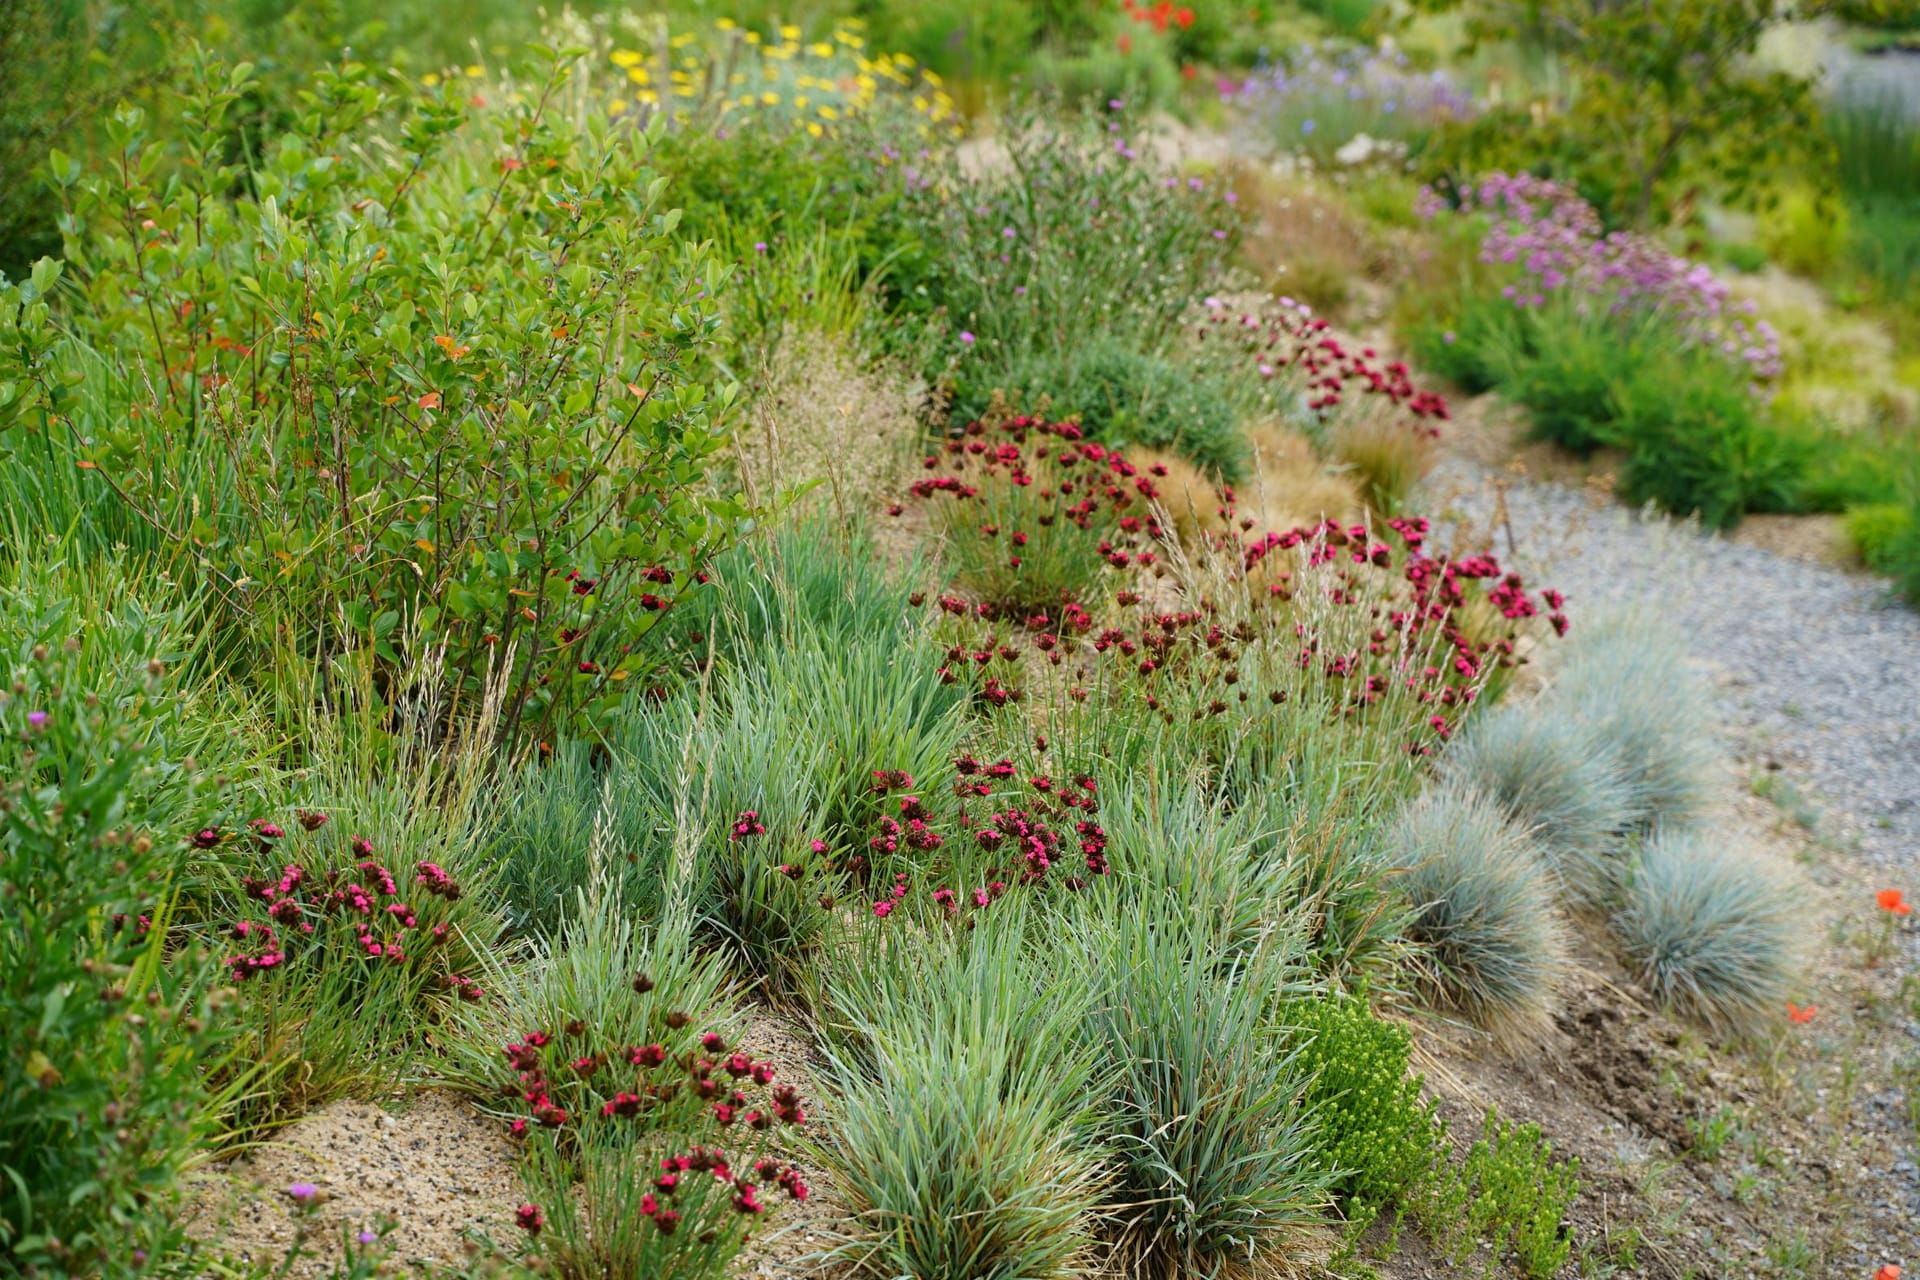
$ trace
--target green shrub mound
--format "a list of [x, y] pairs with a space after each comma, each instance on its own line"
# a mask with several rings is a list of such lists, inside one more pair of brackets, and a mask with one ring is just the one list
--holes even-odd
[[1848, 514], [1846, 528], [1849, 539], [1867, 568], [1892, 578], [1898, 591], [1911, 603], [1920, 604], [1920, 495], [1903, 502], [1876, 504], [1857, 508]]
[[236, 1023], [230, 1003], [215, 994], [221, 978], [204, 948], [193, 948], [176, 915], [176, 880], [185, 864], [179, 831], [193, 821], [206, 780], [181, 760], [219, 747], [183, 676], [161, 660], [189, 630], [185, 613], [146, 605], [118, 572], [85, 572], [41, 560], [0, 567], [0, 834], [0, 1010], [13, 1028], [0, 1103], [0, 1271], [58, 1276], [133, 1274], [127, 1259], [149, 1253], [157, 1258], [182, 1244], [172, 1184], [232, 1099], [213, 1097], [220, 1076], [230, 1071]]
[[1237, 428], [1233, 392], [1181, 362], [1177, 353], [1152, 354], [1107, 338], [1097, 338], [1085, 348], [1037, 351], [1015, 361], [1010, 369], [988, 386], [986, 373], [961, 383], [954, 405], [955, 416], [962, 421], [976, 419], [986, 412], [993, 390], [1004, 390], [1028, 406], [1046, 394], [1053, 418], [1076, 417], [1090, 437], [1122, 446], [1139, 445], [1183, 455], [1213, 477], [1231, 482], [1243, 478], [1249, 461], [1247, 443]]
[[1422, 948], [1430, 997], [1502, 1038], [1522, 1038], [1548, 1018], [1555, 989], [1565, 966], [1565, 941], [1553, 897], [1551, 877], [1538, 850], [1491, 797], [1465, 786], [1445, 785], [1424, 793], [1404, 809], [1386, 836], [1387, 858], [1401, 870], [1396, 883], [1412, 909], [1405, 934]]
[[1547, 857], [1569, 899], [1583, 905], [1596, 905], [1606, 897], [1616, 878], [1627, 820], [1644, 807], [1637, 800], [1628, 770], [1616, 752], [1581, 721], [1539, 706], [1507, 704], [1480, 714], [1445, 752], [1441, 767], [1450, 776], [1494, 799]]
[[1317, 1147], [1323, 1166], [1337, 1173], [1332, 1187], [1346, 1203], [1349, 1218], [1368, 1218], [1414, 1194], [1444, 1168], [1445, 1126], [1432, 1101], [1423, 1096], [1421, 1079], [1408, 1073], [1413, 1039], [1405, 1029], [1375, 1017], [1362, 999], [1333, 996], [1289, 1005], [1286, 1015], [1300, 1046], [1301, 1065], [1312, 1081], [1306, 1098], [1320, 1125]]
[[1635, 865], [1624, 905], [1611, 923], [1639, 980], [1666, 1006], [1722, 1030], [1743, 1031], [1779, 1014], [1796, 978], [1801, 915], [1787, 890], [1751, 858], [1703, 834], [1662, 830], [1647, 841]]

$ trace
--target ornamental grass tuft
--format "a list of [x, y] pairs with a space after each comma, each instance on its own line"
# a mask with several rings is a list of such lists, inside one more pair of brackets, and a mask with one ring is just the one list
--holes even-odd
[[1388, 855], [1400, 869], [1398, 883], [1412, 908], [1405, 935], [1424, 950], [1425, 984], [1432, 999], [1505, 1041], [1528, 1040], [1549, 1019], [1554, 991], [1566, 966], [1566, 941], [1553, 898], [1551, 877], [1537, 848], [1491, 797], [1461, 785], [1444, 785], [1421, 796], [1404, 809], [1387, 836]]
[[1701, 833], [1665, 831], [1657, 833], [1642, 848], [1622, 910], [1611, 921], [1637, 977], [1665, 1006], [1723, 1032], [1746, 1032], [1777, 1012], [1793, 992], [1803, 921], [1789, 892], [1766, 868], [1737, 850]]

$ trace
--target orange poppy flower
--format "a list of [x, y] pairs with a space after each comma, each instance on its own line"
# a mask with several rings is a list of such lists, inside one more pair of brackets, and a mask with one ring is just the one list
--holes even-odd
[[1903, 916], [1910, 914], [1912, 908], [1905, 898], [1902, 890], [1891, 888], [1879, 891], [1877, 901], [1880, 908], [1894, 915]]
[[1790, 1022], [1797, 1024], [1804, 1024], [1812, 1021], [1817, 1013], [1817, 1006], [1810, 1005], [1803, 1008], [1789, 1001], [1787, 1007]]
[[1882, 1265], [1876, 1272], [1872, 1280], [1900, 1280], [1902, 1270], [1900, 1266], [1892, 1264]]

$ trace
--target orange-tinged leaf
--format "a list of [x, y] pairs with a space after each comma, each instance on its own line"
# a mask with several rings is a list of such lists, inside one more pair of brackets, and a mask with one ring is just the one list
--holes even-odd
[[421, 396], [417, 402], [420, 408], [429, 410], [441, 407], [442, 399], [441, 394], [436, 391]]

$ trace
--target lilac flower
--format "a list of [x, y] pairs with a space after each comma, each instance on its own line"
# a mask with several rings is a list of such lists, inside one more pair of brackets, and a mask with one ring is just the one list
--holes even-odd
[[[1485, 264], [1517, 267], [1521, 278], [1504, 286], [1501, 293], [1518, 307], [1542, 307], [1549, 296], [1570, 296], [1578, 307], [1603, 300], [1613, 313], [1650, 312], [1671, 317], [1685, 338], [1745, 364], [1757, 383], [1777, 378], [1783, 367], [1778, 336], [1763, 320], [1748, 321], [1755, 311], [1751, 303], [1733, 304], [1728, 286], [1705, 266], [1677, 256], [1649, 238], [1628, 232], [1605, 232], [1596, 211], [1571, 189], [1531, 176], [1494, 173], [1463, 194], [1462, 211], [1485, 213], [1493, 219], [1481, 239], [1479, 258]], [[1423, 191], [1416, 209], [1430, 218], [1446, 211], [1446, 204], [1430, 191]]]
[[959, 335], [959, 339], [962, 344], [970, 346], [974, 344], [976, 340], [975, 335], [969, 331], [962, 330]]

